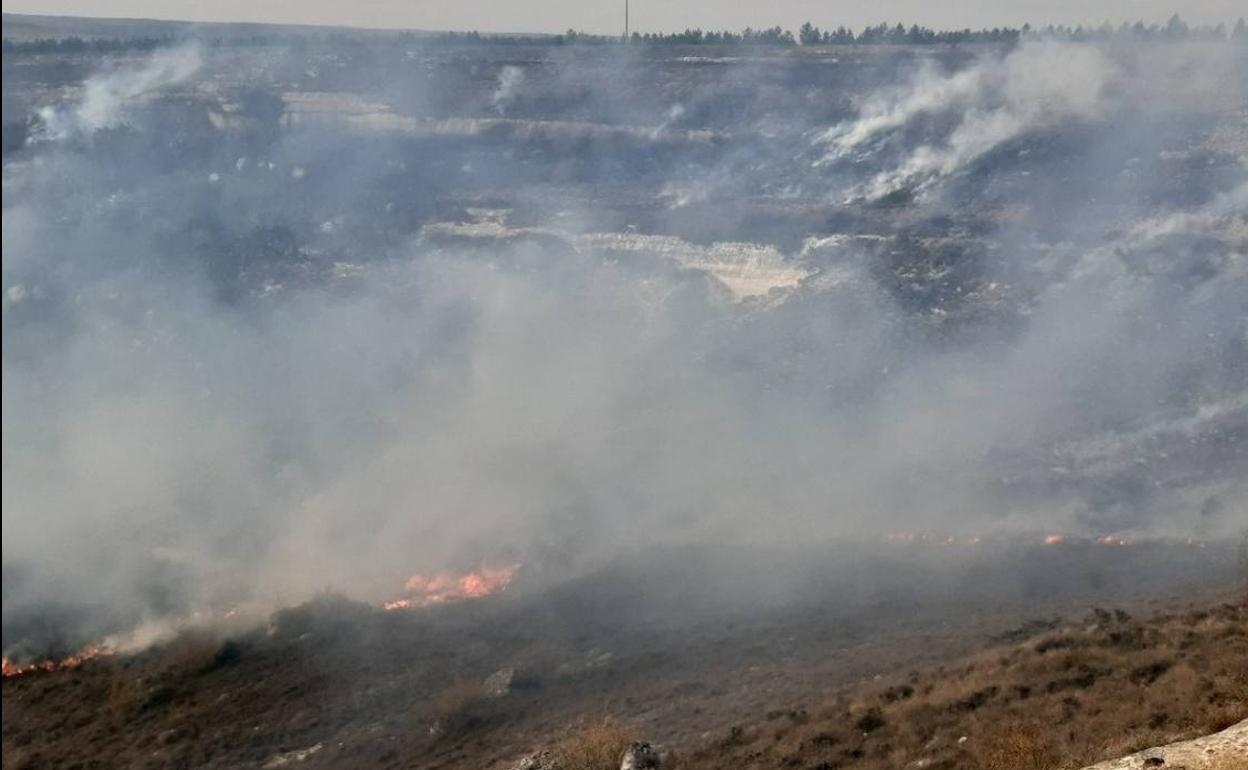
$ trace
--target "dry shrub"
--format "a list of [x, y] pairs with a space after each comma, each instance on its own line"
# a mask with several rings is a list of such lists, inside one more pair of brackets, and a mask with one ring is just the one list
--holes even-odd
[[[972, 770], [1069, 770], [1221, 730], [1248, 717], [1248, 672], [1242, 664], [1248, 652], [1248, 608], [1221, 604], [1213, 609], [1137, 620], [1104, 610], [1094, 626], [1045, 631], [1041, 636], [971, 656], [956, 663], [861, 688], [848, 688], [809, 710], [809, 724], [786, 726], [779, 738], [765, 743], [760, 736], [776, 738], [775, 726], [742, 725], [684, 760], [686, 770], [711, 770], [744, 765], [800, 768], [839, 767], [843, 770], [894, 770], [924, 759], [926, 766]], [[1239, 757], [1219, 770], [1248, 770], [1248, 764]], [[861, 719], [874, 707], [882, 722]]]
[[1135, 729], [1126, 729], [1103, 742], [1088, 754], [1086, 764], [1120, 757], [1132, 754], [1177, 740], [1196, 736], [1148, 728], [1139, 728]]
[[978, 741], [974, 753], [984, 770], [1052, 770], [1061, 764], [1057, 751], [1042, 729], [1034, 725], [1010, 723], [1004, 725], [994, 733], [989, 733]]
[[124, 669], [116, 669], [112, 673], [108, 686], [107, 697], [108, 710], [116, 723], [123, 723], [137, 715], [143, 708], [147, 700], [147, 690], [142, 680], [132, 677]]
[[864, 712], [855, 722], [855, 727], [864, 734], [873, 732], [885, 726], [886, 722], [881, 711], [878, 707], [871, 707]]
[[176, 638], [167, 644], [161, 654], [161, 666], [169, 673], [177, 675], [194, 675], [206, 672], [216, 667], [222, 647], [218, 639], [209, 635], [197, 633], [187, 633]]
[[1248, 718], [1248, 671], [1241, 670], [1228, 672], [1213, 679], [1213, 690], [1206, 699], [1207, 709], [1201, 726], [1205, 732], [1218, 732]]
[[556, 752], [556, 766], [563, 770], [618, 770], [623, 754], [635, 737], [635, 733], [630, 728], [604, 721], [604, 722], [586, 727], [563, 742]]
[[432, 703], [432, 712], [439, 728], [445, 730], [458, 729], [468, 727], [478, 719], [480, 709], [487, 697], [483, 685], [478, 681], [467, 679], [458, 679], [435, 696]]
[[157, 735], [157, 740], [160, 745], [168, 745], [197, 737], [200, 733], [203, 714], [190, 703], [184, 701], [172, 705], [165, 714], [162, 723], [163, 729]]

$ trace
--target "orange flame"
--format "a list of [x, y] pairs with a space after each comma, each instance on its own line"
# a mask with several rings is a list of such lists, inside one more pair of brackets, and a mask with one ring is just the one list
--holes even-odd
[[1065, 541], [1065, 537], [1060, 534], [1052, 534], [1044, 536], [1044, 543], [1048, 545], [1054, 545], [1061, 544]]
[[506, 590], [521, 565], [514, 565], [497, 569], [483, 568], [479, 571], [458, 575], [443, 571], [430, 577], [415, 574], [406, 581], [405, 590], [411, 596], [382, 604], [385, 611], [428, 606], [467, 599], [483, 597]]
[[7, 657], [3, 657], [1, 666], [3, 678], [14, 677], [35, 672], [50, 672], [77, 668], [87, 661], [96, 658], [115, 654], [116, 649], [104, 644], [92, 644], [75, 654], [59, 660], [45, 660], [19, 664], [12, 663]]

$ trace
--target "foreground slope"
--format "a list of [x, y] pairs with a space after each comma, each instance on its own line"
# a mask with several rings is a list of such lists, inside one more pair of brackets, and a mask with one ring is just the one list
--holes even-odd
[[1248, 719], [1215, 734], [1141, 751], [1126, 757], [1097, 764], [1084, 770], [1134, 770], [1160, 766], [1185, 767], [1194, 770], [1215, 770], [1242, 767], [1248, 764]]
[[687, 768], [1074, 768], [1144, 748], [1214, 732], [1248, 717], [1248, 606], [1200, 589], [1202, 607], [1168, 599], [1169, 611], [1154, 614], [1142, 600], [1126, 601], [1127, 610], [1090, 609], [1078, 598], [1010, 603], [888, 600], [882, 595], [855, 609], [842, 602], [805, 603], [767, 614], [722, 610], [694, 619], [649, 614], [591, 581], [584, 586], [412, 612], [389, 612], [331, 597], [272, 615], [266, 628], [223, 635], [193, 633], [136, 655], [99, 658], [72, 669], [4, 679], [4, 768], [91, 767], [509, 768], [527, 754], [610, 732], [653, 740], [669, 753], [668, 765]]
[[977, 767], [1016, 770], [1072, 768], [1146, 747], [1222, 730], [1248, 716], [1248, 615], [1242, 602], [1136, 620], [1126, 612], [1095, 609], [1085, 618], [1045, 627], [1042, 623], [1023, 627], [1005, 643], [937, 668], [902, 673], [845, 690], [829, 700], [766, 715], [765, 719], [734, 727], [688, 759], [688, 767], [955, 768]]

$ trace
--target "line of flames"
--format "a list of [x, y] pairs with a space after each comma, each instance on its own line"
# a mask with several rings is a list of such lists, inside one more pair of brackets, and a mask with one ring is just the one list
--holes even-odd
[[[388, 611], [428, 606], [484, 597], [505, 590], [517, 573], [519, 564], [496, 569], [484, 567], [478, 571], [458, 574], [443, 571], [430, 577], [415, 574], [407, 580], [404, 589], [408, 596], [395, 601], [386, 602], [381, 606]], [[78, 652], [62, 659], [48, 659], [15, 664], [7, 656], [3, 657], [1, 668], [4, 679], [39, 672], [53, 672], [77, 668], [90, 660], [116, 654], [118, 648], [106, 643], [88, 645]], [[240, 612], [235, 608], [226, 612], [223, 617], [228, 619]]]
[[[383, 603], [382, 608], [388, 611], [422, 607], [488, 596], [505, 590], [518, 572], [520, 564], [496, 569], [484, 567], [480, 570], [459, 575], [444, 571], [428, 577], [417, 574], [409, 578], [403, 590], [412, 596]], [[108, 644], [92, 644], [75, 654], [59, 660], [48, 659], [20, 664], [12, 663], [6, 656], [2, 660], [2, 675], [6, 678], [37, 672], [49, 672], [73, 669], [92, 659], [113, 655], [118, 651]], [[928, 533], [895, 532], [884, 535], [883, 540], [889, 543], [918, 543], [942, 545], [977, 545], [983, 541], [980, 537], [961, 538], [936, 536]], [[1096, 539], [1098, 544], [1124, 547], [1130, 544], [1127, 540], [1110, 534]], [[1066, 542], [1066, 535], [1050, 534], [1042, 538], [1045, 545], [1059, 545]], [[1186, 544], [1204, 548], [1204, 543], [1189, 539]], [[224, 617], [230, 617], [237, 613], [232, 609]]]
[[5, 656], [2, 660], [2, 675], [6, 678], [37, 672], [47, 672], [58, 671], [76, 668], [90, 660], [115, 654], [116, 649], [106, 644], [92, 644], [84, 648], [77, 653], [61, 659], [49, 659], [19, 664], [14, 664]]
[[415, 574], [406, 581], [404, 590], [409, 596], [382, 604], [383, 608], [388, 611], [429, 606], [468, 599], [479, 598], [500, 592], [506, 589], [517, 573], [519, 564], [496, 569], [482, 567], [479, 571], [457, 574], [443, 571], [430, 577]]

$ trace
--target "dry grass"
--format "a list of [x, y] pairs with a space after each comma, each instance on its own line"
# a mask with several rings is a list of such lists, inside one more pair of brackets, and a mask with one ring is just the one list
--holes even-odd
[[830, 767], [859, 770], [902, 767], [921, 761], [927, 767], [990, 770], [1063, 770], [1218, 731], [1248, 717], [1248, 605], [1222, 605], [1211, 609], [1138, 621], [1121, 612], [1095, 611], [1087, 618], [996, 647], [947, 666], [849, 690], [825, 703], [798, 710], [811, 715], [809, 721], [737, 726], [730, 735], [721, 734], [687, 756], [686, 767], [707, 769], [731, 766]]
[[216, 667], [221, 657], [223, 646], [219, 639], [214, 636], [200, 633], [185, 633], [168, 643], [161, 651], [160, 663], [164, 673], [174, 675], [195, 675], [203, 673]]
[[972, 751], [983, 770], [1050, 770], [1062, 763], [1051, 736], [1037, 725], [1012, 723], [1003, 726], [995, 732], [991, 732], [977, 741], [977, 749]]
[[459, 679], [438, 693], [433, 699], [431, 707], [437, 729], [443, 731], [453, 731], [465, 729], [473, 725], [480, 717], [480, 710], [487, 698], [483, 685], [476, 680]]
[[108, 712], [116, 724], [123, 724], [139, 713], [143, 708], [147, 699], [147, 690], [142, 681], [133, 677], [123, 669], [117, 669], [112, 674], [108, 682], [107, 697]]
[[627, 727], [605, 721], [586, 727], [564, 741], [556, 751], [556, 766], [563, 770], [618, 770], [622, 756], [632, 741], [636, 739], [635, 733]]

